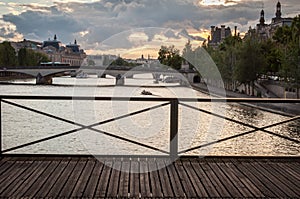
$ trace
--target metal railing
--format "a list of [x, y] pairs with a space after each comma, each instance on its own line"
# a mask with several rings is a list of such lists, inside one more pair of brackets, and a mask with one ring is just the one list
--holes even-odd
[[[238, 98], [180, 98], [182, 99], [173, 98], [131, 97], [132, 98], [124, 97], [83, 97], [61, 96], [60, 97], [54, 96], [0, 96], [0, 156], [4, 155], [16, 150], [64, 136], [86, 129], [102, 134], [149, 149], [160, 152], [170, 157], [175, 158], [191, 151], [209, 146], [215, 144], [240, 137], [259, 131], [288, 140], [295, 143], [300, 144], [299, 140], [267, 130], [268, 128], [280, 125], [300, 119], [300, 115], [292, 116], [289, 118], [284, 120], [267, 126], [259, 127], [215, 113], [187, 104], [187, 102], [197, 102], [202, 103], [206, 102], [215, 103], [274, 103], [300, 103], [300, 100], [294, 99], [270, 99]], [[90, 125], [86, 125], [60, 117], [22, 105], [15, 102], [12, 100], [64, 100], [68, 101], [73, 100], [81, 100], [85, 101], [91, 99], [95, 101], [120, 101], [143, 102], [160, 102], [160, 104], [147, 108], [102, 121]], [[42, 115], [77, 126], [77, 128], [61, 133], [36, 140], [6, 149], [2, 149], [2, 103], [6, 104], [36, 113]], [[152, 110], [166, 106], [170, 106], [170, 118], [169, 151], [164, 150], [123, 137], [94, 128], [111, 122], [143, 113]], [[179, 105], [185, 107], [207, 114], [218, 117], [253, 129], [251, 130], [214, 141], [190, 148], [179, 151], [178, 146], [178, 119]]]

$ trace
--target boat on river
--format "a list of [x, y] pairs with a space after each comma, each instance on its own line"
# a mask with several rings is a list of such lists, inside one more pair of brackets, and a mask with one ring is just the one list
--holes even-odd
[[140, 93], [143, 95], [154, 95], [149, 91], [144, 90]]

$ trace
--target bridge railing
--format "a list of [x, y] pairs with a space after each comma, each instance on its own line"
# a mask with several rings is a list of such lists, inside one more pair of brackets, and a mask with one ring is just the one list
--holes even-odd
[[[292, 116], [279, 122], [268, 125], [262, 127], [258, 127], [232, 118], [197, 107], [190, 105], [189, 102], [207, 103], [244, 103], [248, 104], [255, 103], [295, 103], [299, 104], [300, 100], [294, 99], [268, 99], [240, 98], [197, 98], [199, 99], [191, 98], [183, 98], [179, 99], [175, 98], [164, 98], [142, 97], [133, 97], [129, 98], [125, 97], [93, 97], [93, 101], [120, 101], [143, 102], [159, 102], [160, 104], [109, 119], [92, 124], [86, 125], [51, 114], [17, 103], [16, 100], [24, 100], [37, 101], [58, 100], [68, 101], [73, 100], [91, 100], [91, 97], [55, 96], [0, 96], [0, 156], [8, 155], [12, 152], [30, 146], [41, 143], [78, 132], [82, 130], [86, 129], [109, 136], [116, 139], [149, 149], [160, 152], [166, 156], [174, 158], [182, 156], [186, 153], [215, 144], [234, 139], [260, 131], [292, 142], [300, 145], [300, 141], [291, 137], [290, 137], [267, 130], [269, 128], [295, 121], [300, 119], [300, 115]], [[3, 138], [2, 125], [3, 109], [2, 104], [6, 104], [39, 114], [54, 119], [71, 124], [78, 127], [71, 130], [32, 141], [9, 148], [3, 149], [2, 145]], [[170, 106], [169, 141], [169, 151], [163, 150], [153, 146], [149, 145], [124, 137], [94, 128], [114, 121], [133, 116], [152, 110], [167, 106]], [[222, 118], [228, 121], [251, 128], [251, 130], [230, 136], [214, 141], [179, 151], [178, 144], [179, 140], [178, 131], [178, 120], [179, 106], [184, 107], [217, 117]]]

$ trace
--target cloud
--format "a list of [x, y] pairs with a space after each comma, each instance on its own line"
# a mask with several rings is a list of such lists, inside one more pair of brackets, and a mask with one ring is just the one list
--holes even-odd
[[[189, 31], [195, 32], [209, 30], [211, 25], [219, 26], [223, 24], [232, 28], [236, 25], [240, 31], [247, 31], [250, 26], [254, 27], [258, 23], [260, 10], [264, 7], [267, 23], [274, 17], [276, 2], [273, 0], [264, 0], [264, 5], [262, 0], [214, 0], [215, 3], [209, 3], [213, 0], [103, 0], [96, 1], [92, 0], [88, 1], [79, 0], [69, 1], [56, 1], [51, 3], [37, 0], [26, 3], [22, 2], [10, 4], [10, 9], [18, 12], [3, 15], [3, 21], [10, 24], [16, 28], [8, 34], [3, 28], [0, 34], [6, 37], [12, 36], [13, 37], [23, 35], [26, 39], [45, 40], [57, 33], [59, 39], [64, 43], [68, 43], [76, 39], [85, 49], [94, 48], [118, 33], [140, 28], [148, 28], [145, 39], [149, 42], [154, 41], [158, 34], [150, 28], [157, 27], [169, 29], [173, 29], [197, 40], [204, 40], [199, 36], [192, 36]], [[297, 0], [290, 0], [282, 3], [282, 10], [283, 16], [294, 16], [299, 14], [300, 7]], [[111, 46], [119, 45], [123, 47], [137, 44], [130, 39], [124, 38], [121, 43], [116, 41]], [[163, 35], [174, 39], [178, 39], [178, 35], [167, 34]], [[130, 34], [125, 36], [129, 38]], [[165, 40], [161, 36], [160, 39]]]
[[55, 34], [59, 35], [60, 39], [65, 42], [69, 42], [72, 37], [72, 34], [81, 31], [84, 26], [81, 22], [78, 21], [73, 17], [56, 9], [56, 8], [52, 7], [49, 12], [33, 11], [29, 10], [18, 15], [8, 14], [3, 16], [3, 20], [11, 23], [15, 25], [17, 31], [23, 34], [25, 38], [30, 37], [30, 35], [36, 35], [37, 39], [44, 40], [51, 36], [51, 37]]

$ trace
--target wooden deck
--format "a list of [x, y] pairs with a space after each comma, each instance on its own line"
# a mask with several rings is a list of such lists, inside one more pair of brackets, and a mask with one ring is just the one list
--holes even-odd
[[[157, 158], [103, 158], [99, 161], [92, 157], [74, 157], [3, 157], [0, 161], [0, 198], [11, 197], [18, 198], [22, 197], [51, 198], [65, 197], [90, 198], [151, 198], [174, 198], [225, 197], [230, 198], [237, 197], [241, 198], [250, 197], [273, 197], [277, 198], [296, 197], [300, 197], [300, 158], [258, 158], [218, 157], [196, 158], [182, 158], [169, 165], [167, 159]], [[162, 169], [146, 172], [149, 168], [160, 168]], [[112, 165], [115, 169], [105, 165]]]

